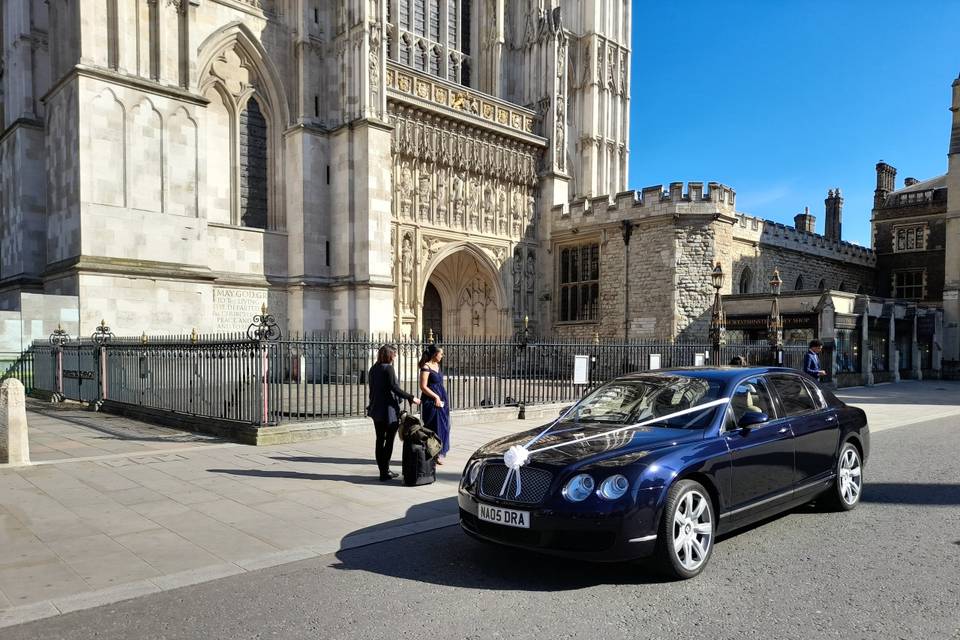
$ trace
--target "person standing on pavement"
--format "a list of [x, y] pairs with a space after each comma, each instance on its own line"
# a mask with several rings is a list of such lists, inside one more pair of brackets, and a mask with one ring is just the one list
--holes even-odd
[[450, 431], [448, 397], [444, 384], [444, 377], [440, 369], [440, 364], [443, 358], [443, 349], [431, 344], [425, 350], [418, 364], [420, 380], [422, 415], [424, 426], [432, 430], [440, 439], [442, 446], [437, 462], [439, 466], [450, 449]]
[[420, 400], [403, 390], [399, 385], [393, 363], [397, 353], [396, 347], [387, 344], [380, 347], [376, 362], [371, 368], [368, 375], [369, 401], [366, 414], [373, 420], [376, 434], [375, 455], [380, 474], [380, 481], [385, 482], [397, 477], [397, 473], [390, 471], [389, 464], [392, 457], [394, 441], [399, 425], [400, 399], [420, 405]]
[[821, 364], [819, 359], [819, 355], [822, 351], [823, 345], [821, 341], [815, 339], [810, 342], [808, 351], [805, 356], [804, 363], [804, 372], [815, 381], [819, 382], [822, 376], [826, 376], [826, 372], [821, 368]]

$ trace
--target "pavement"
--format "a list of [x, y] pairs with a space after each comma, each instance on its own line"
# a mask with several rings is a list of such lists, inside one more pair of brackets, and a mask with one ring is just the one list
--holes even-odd
[[[453, 448], [434, 485], [416, 487], [379, 483], [372, 457], [372, 431], [293, 445], [252, 447], [112, 416], [31, 403], [29, 409], [33, 467], [0, 467], [0, 628], [242, 574], [251, 579], [263, 569], [348, 552], [419, 533], [424, 541], [445, 534], [437, 530], [457, 523], [456, 490], [463, 463], [478, 446], [501, 435], [536, 426], [534, 421], [510, 421], [453, 428]], [[865, 409], [874, 432], [930, 421], [955, 426], [960, 415], [960, 382], [926, 381], [843, 390], [838, 396]], [[399, 469], [399, 445], [393, 466]]]

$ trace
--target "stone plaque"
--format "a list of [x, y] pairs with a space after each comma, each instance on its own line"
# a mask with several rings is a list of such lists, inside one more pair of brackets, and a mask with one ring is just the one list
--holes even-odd
[[215, 331], [224, 332], [245, 332], [253, 320], [254, 316], [261, 313], [261, 309], [264, 304], [268, 304], [268, 312], [274, 316], [279, 324], [283, 325], [280, 319], [285, 318], [285, 300], [282, 294], [269, 295], [267, 290], [223, 288], [217, 286], [213, 291], [213, 303]]

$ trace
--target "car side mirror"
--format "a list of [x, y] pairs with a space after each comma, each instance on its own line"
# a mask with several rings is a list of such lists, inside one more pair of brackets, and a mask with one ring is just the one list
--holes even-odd
[[746, 412], [740, 419], [738, 422], [738, 428], [749, 428], [769, 421], [769, 417], [766, 413], [760, 412]]

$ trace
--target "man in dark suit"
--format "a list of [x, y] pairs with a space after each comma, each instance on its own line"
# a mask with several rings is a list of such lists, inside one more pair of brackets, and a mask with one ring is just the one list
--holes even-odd
[[815, 339], [810, 342], [809, 349], [805, 356], [804, 363], [804, 372], [815, 381], [819, 382], [821, 377], [827, 374], [821, 367], [821, 364], [819, 359], [819, 355], [822, 351], [823, 345], [821, 341]]
[[399, 385], [393, 364], [397, 351], [393, 345], [382, 345], [378, 352], [377, 362], [372, 366], [368, 374], [369, 396], [367, 414], [374, 422], [376, 433], [376, 441], [375, 454], [380, 473], [380, 482], [386, 482], [399, 475], [389, 470], [389, 464], [392, 456], [394, 440], [399, 426], [400, 399], [419, 405], [421, 401], [403, 390]]

